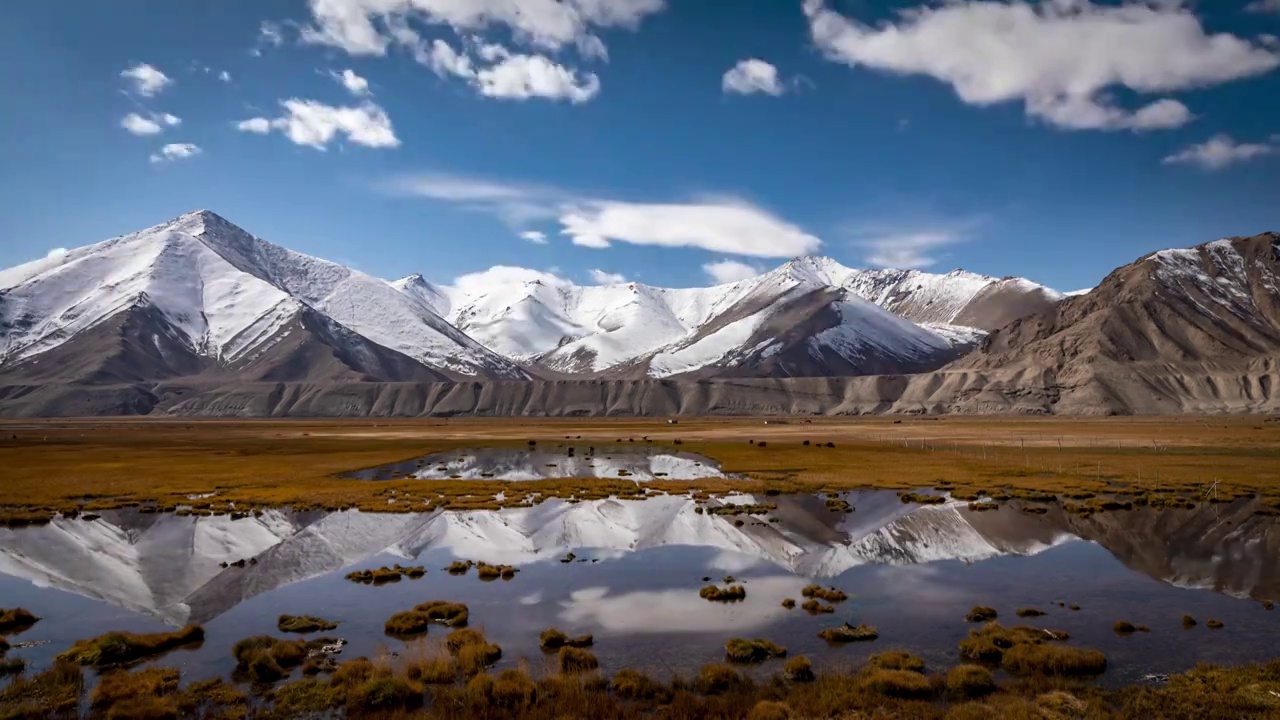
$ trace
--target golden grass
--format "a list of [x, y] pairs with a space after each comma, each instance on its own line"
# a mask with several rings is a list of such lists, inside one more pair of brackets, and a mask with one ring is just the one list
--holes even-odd
[[582, 648], [591, 647], [595, 641], [592, 634], [586, 634], [576, 637], [572, 637], [553, 627], [545, 630], [540, 634], [540, 647], [544, 650], [556, 651], [565, 646]]
[[733, 585], [723, 588], [713, 585], [709, 585], [700, 589], [699, 594], [702, 598], [715, 602], [735, 602], [744, 600], [746, 596], [746, 591], [744, 586], [740, 585]]
[[560, 649], [558, 656], [558, 665], [561, 673], [575, 673], [588, 672], [594, 670], [598, 667], [598, 661], [594, 654], [584, 649], [569, 646], [565, 646]]
[[0, 609], [0, 634], [15, 634], [25, 631], [41, 619], [28, 610], [20, 608]]
[[[1280, 423], [1260, 423], [1254, 418], [1140, 418], [1103, 419], [945, 418], [938, 420], [816, 419], [812, 423], [766, 426], [752, 419], [691, 419], [670, 427], [660, 419], [495, 419], [218, 420], [150, 419], [7, 421], [0, 423], [0, 464], [8, 469], [0, 493], [0, 524], [38, 522], [58, 511], [96, 513], [99, 509], [153, 503], [162, 508], [190, 504], [187, 495], [216, 492], [198, 512], [231, 512], [230, 501], [238, 507], [356, 508], [381, 512], [412, 512], [443, 505], [488, 502], [510, 484], [495, 480], [366, 482], [339, 477], [344, 472], [477, 444], [525, 446], [531, 434], [547, 439], [575, 434], [594, 441], [647, 435], [659, 445], [681, 440], [681, 449], [711, 456], [728, 472], [749, 475], [749, 480], [652, 481], [644, 487], [659, 492], [819, 492], [872, 487], [905, 490], [947, 484], [957, 495], [970, 495], [979, 489], [1075, 494], [1114, 492], [1116, 483], [1153, 492], [1152, 505], [1205, 500], [1205, 490], [1216, 480], [1220, 498], [1254, 493], [1273, 507], [1280, 494], [1273, 467], [1280, 461]], [[521, 489], [540, 497], [636, 496], [637, 486], [628, 480], [555, 479], [521, 483]], [[743, 442], [750, 437], [778, 440], [763, 448]], [[803, 447], [798, 440], [810, 438], [831, 448]]]
[[925, 664], [921, 658], [905, 651], [891, 650], [872, 655], [868, 660], [868, 665], [873, 668], [896, 670], [906, 670], [914, 672], [924, 672]]
[[260, 684], [270, 684], [282, 679], [306, 661], [311, 651], [336, 641], [332, 638], [318, 638], [307, 641], [282, 639], [266, 635], [243, 638], [233, 646], [232, 655], [237, 664], [233, 674], [234, 678], [243, 679]]
[[285, 614], [278, 617], [277, 628], [282, 632], [308, 633], [320, 631], [329, 631], [337, 628], [337, 623], [311, 616], [294, 616]]
[[957, 666], [948, 671], [946, 678], [946, 687], [953, 697], [966, 699], [984, 696], [996, 690], [996, 683], [990, 670], [982, 666], [965, 664]]
[[965, 620], [972, 623], [981, 622], [987, 622], [995, 619], [999, 616], [997, 610], [988, 606], [974, 606], [966, 616]]
[[122, 632], [111, 632], [89, 639], [77, 640], [70, 649], [59, 655], [59, 659], [90, 667], [107, 667], [130, 664], [158, 656], [177, 648], [194, 646], [204, 642], [204, 628], [198, 625], [189, 625], [177, 631], [165, 633], [141, 634]]
[[785, 657], [787, 653], [786, 648], [765, 639], [732, 638], [725, 643], [725, 656], [727, 661], [738, 663], [758, 663], [772, 658]]
[[977, 629], [969, 631], [968, 636], [959, 643], [960, 655], [963, 660], [978, 663], [999, 664], [1007, 650], [1020, 645], [1038, 645], [1048, 642], [1060, 642], [1068, 639], [1068, 635], [1065, 631], [1049, 630], [1027, 626], [1005, 627], [996, 622], [992, 621]]
[[847, 623], [840, 626], [826, 629], [818, 633], [819, 637], [831, 643], [838, 643], [872, 641], [878, 639], [878, 631], [874, 627], [863, 624], [856, 626]]
[[826, 588], [816, 584], [812, 584], [802, 588], [802, 596], [806, 598], [814, 598], [824, 600], [831, 603], [837, 603], [842, 602], [848, 599], [848, 595], [843, 591], [834, 587]]
[[1017, 644], [1004, 652], [1001, 663], [1003, 669], [1013, 674], [1045, 674], [1083, 676], [1100, 675], [1106, 670], [1107, 664], [1105, 656], [1097, 650], [1078, 648], [1054, 644]]
[[805, 656], [799, 655], [788, 658], [784, 666], [784, 678], [792, 682], [810, 682], [815, 679], [815, 675], [813, 671], [811, 661]]
[[367, 569], [350, 572], [345, 576], [347, 580], [358, 583], [365, 584], [381, 585], [393, 582], [399, 582], [402, 577], [407, 577], [411, 579], [417, 579], [423, 577], [426, 571], [423, 566], [411, 566], [407, 567], [396, 564], [391, 567], [384, 566], [374, 569]]

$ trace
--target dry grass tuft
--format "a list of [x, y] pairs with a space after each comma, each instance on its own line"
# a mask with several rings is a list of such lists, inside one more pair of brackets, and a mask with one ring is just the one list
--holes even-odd
[[841, 643], [863, 641], [872, 641], [878, 639], [878, 631], [874, 627], [863, 624], [855, 626], [845, 622], [842, 626], [821, 631], [817, 636], [831, 643]]
[[138, 634], [122, 632], [112, 632], [91, 639], [77, 640], [70, 649], [58, 656], [60, 660], [65, 660], [81, 665], [95, 667], [107, 667], [130, 664], [158, 656], [176, 648], [194, 646], [203, 642], [205, 630], [201, 626], [191, 625], [174, 632], [147, 634]]
[[715, 585], [709, 585], [702, 588], [699, 592], [700, 597], [715, 602], [737, 602], [745, 599], [746, 595], [745, 587], [741, 585], [731, 585], [725, 588], [721, 588]]
[[311, 616], [295, 616], [283, 614], [278, 617], [277, 627], [280, 632], [308, 633], [320, 631], [328, 631], [336, 629], [339, 624]]
[[1097, 650], [1076, 648], [1062, 645], [1038, 644], [1019, 644], [1005, 651], [1001, 663], [1002, 668], [1013, 674], [1043, 674], [1081, 676], [1088, 676], [1101, 674], [1106, 670], [1107, 664], [1105, 656]]
[[872, 655], [867, 662], [869, 666], [876, 669], [903, 670], [924, 673], [925, 663], [921, 658], [905, 651], [893, 650]]
[[543, 650], [554, 651], [566, 646], [581, 648], [592, 647], [594, 640], [590, 633], [576, 637], [571, 637], [554, 627], [543, 631], [540, 635], [540, 646]]
[[28, 629], [41, 619], [26, 609], [20, 608], [0, 609], [0, 634], [15, 634], [20, 633]]
[[812, 615], [834, 613], [834, 607], [828, 605], [824, 605], [816, 599], [810, 599], [801, 604], [802, 609]]
[[948, 692], [955, 698], [975, 698], [984, 696], [995, 691], [997, 686], [991, 672], [986, 668], [978, 665], [964, 664], [953, 668], [946, 674], [946, 684]]
[[966, 622], [976, 623], [979, 622], [988, 622], [997, 618], [998, 614], [997, 610], [988, 606], [974, 606], [965, 617]]
[[786, 648], [764, 639], [733, 638], [726, 642], [726, 660], [738, 663], [759, 663], [771, 658], [786, 656], [787, 652]]
[[584, 649], [566, 646], [560, 649], [558, 657], [558, 665], [561, 673], [572, 674], [592, 671], [598, 667], [598, 661], [594, 654]]
[[820, 599], [832, 603], [838, 603], [848, 599], [848, 595], [844, 592], [836, 588], [825, 588], [816, 584], [811, 584], [802, 589], [802, 593], [803, 597]]

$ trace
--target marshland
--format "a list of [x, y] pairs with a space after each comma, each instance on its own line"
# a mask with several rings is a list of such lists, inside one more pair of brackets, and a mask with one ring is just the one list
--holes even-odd
[[[1257, 419], [1135, 420], [816, 420], [766, 426], [749, 419], [537, 421], [48, 421], [4, 424], [0, 499], [0, 717], [85, 712], [119, 717], [210, 716], [234, 707], [251, 716], [286, 717], [310, 711], [421, 713], [435, 717], [554, 717], [606, 706], [618, 717], [801, 717], [874, 707], [901, 717], [1053, 711], [1064, 717], [1151, 717], [1208, 684], [1223, 695], [1199, 717], [1238, 717], [1280, 710], [1267, 688], [1280, 692], [1278, 616], [1269, 608], [1280, 593], [1280, 424]], [[540, 455], [629, 458], [625, 476], [502, 479], [502, 466], [455, 478], [412, 472], [423, 457], [496, 448], [513, 464], [535, 444]], [[682, 478], [662, 456], [694, 455], [707, 473]]]

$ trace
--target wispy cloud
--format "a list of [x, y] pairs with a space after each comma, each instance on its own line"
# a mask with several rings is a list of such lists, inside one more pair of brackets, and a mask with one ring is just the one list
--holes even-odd
[[197, 156], [203, 152], [201, 148], [194, 144], [190, 143], [171, 143], [164, 145], [157, 153], [150, 155], [150, 162], [157, 163], [185, 159]]
[[598, 269], [591, 269], [588, 273], [592, 281], [598, 285], [608, 285], [625, 283], [627, 280], [625, 276], [619, 273], [613, 273]]
[[[933, 219], [906, 222], [896, 221], [873, 223], [863, 222], [846, 227], [845, 231], [855, 247], [863, 251], [862, 262], [874, 267], [908, 269], [921, 269], [934, 266], [947, 256], [945, 248], [970, 241], [977, 230], [986, 224], [987, 219], [982, 217], [950, 218], [933, 216]], [[929, 218], [930, 214], [917, 208], [907, 214]]]
[[1194, 165], [1206, 170], [1219, 170], [1234, 164], [1242, 163], [1256, 158], [1273, 154], [1277, 151], [1276, 145], [1264, 143], [1239, 143], [1227, 134], [1219, 134], [1202, 143], [1192, 145], [1163, 159], [1163, 164], [1185, 164]]
[[605, 249], [615, 242], [653, 246], [698, 248], [720, 253], [760, 257], [785, 257], [814, 253], [821, 245], [821, 240], [793, 224], [743, 200], [731, 197], [716, 197], [684, 202], [648, 203], [590, 197], [547, 186], [506, 182], [455, 175], [431, 173], [393, 179], [382, 187], [395, 194], [424, 197], [495, 215], [519, 231], [528, 222], [554, 220], [560, 224], [560, 234], [569, 238], [576, 246]]

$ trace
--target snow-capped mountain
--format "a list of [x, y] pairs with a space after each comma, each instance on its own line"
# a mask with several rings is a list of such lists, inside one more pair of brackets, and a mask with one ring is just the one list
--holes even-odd
[[512, 359], [556, 373], [662, 377], [681, 375], [849, 375], [922, 371], [935, 368], [969, 348], [1004, 318], [1037, 311], [1061, 298], [1056, 292], [1022, 279], [998, 279], [961, 271], [938, 275], [914, 271], [850, 269], [828, 258], [808, 257], [793, 260], [772, 271], [742, 281], [704, 288], [659, 288], [635, 282], [583, 287], [550, 275], [528, 280], [470, 284], [463, 288], [433, 286], [416, 274], [393, 283], [400, 291], [428, 305], [484, 345]]
[[196, 211], [148, 229], [0, 272], [0, 326], [4, 331], [0, 364], [37, 376], [78, 366], [77, 379], [109, 380], [175, 377], [222, 371], [253, 379], [333, 379], [423, 380], [468, 377], [522, 379], [528, 375], [509, 361], [484, 348], [433, 312], [429, 306], [369, 275], [262, 241], [208, 211]]
[[1021, 279], [999, 280], [962, 271], [939, 275], [910, 271], [850, 269], [824, 257], [798, 258], [753, 278], [712, 287], [671, 289], [632, 283], [582, 287], [548, 273], [532, 280], [497, 280], [437, 287], [416, 274], [391, 282], [263, 241], [209, 211], [196, 211], [141, 231], [0, 272], [0, 375], [22, 384], [113, 384], [173, 381], [226, 384], [266, 382], [513, 380], [602, 377], [611, 379], [749, 377], [812, 377], [918, 373], [936, 369], [971, 349], [997, 321], [1038, 310], [1061, 299], [1055, 292]]

